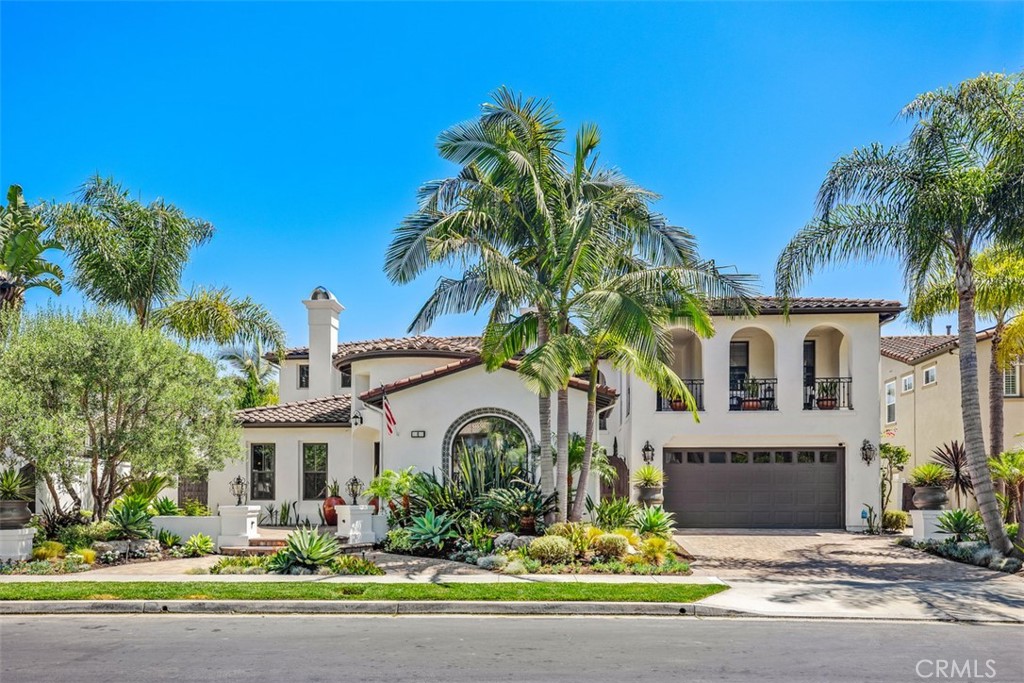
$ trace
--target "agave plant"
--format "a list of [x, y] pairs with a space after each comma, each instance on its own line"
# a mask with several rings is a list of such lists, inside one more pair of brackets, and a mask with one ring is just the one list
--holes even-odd
[[965, 509], [956, 509], [943, 512], [937, 519], [937, 524], [941, 530], [952, 535], [955, 542], [960, 542], [973, 539], [981, 535], [984, 529], [983, 522], [979, 513]]
[[153, 531], [152, 519], [149, 510], [149, 500], [139, 496], [124, 496], [113, 503], [108, 514], [108, 521], [114, 525], [114, 534], [117, 539], [139, 539], [152, 537]]
[[268, 566], [268, 571], [275, 573], [295, 573], [302, 570], [314, 572], [321, 567], [328, 564], [341, 553], [341, 548], [337, 540], [333, 537], [319, 534], [315, 529], [301, 527], [288, 536], [285, 547], [272, 556]]
[[157, 538], [161, 546], [168, 549], [180, 544], [182, 540], [180, 536], [171, 532], [166, 529], [160, 529], [157, 535]]
[[0, 472], [0, 501], [26, 501], [31, 499], [32, 488], [31, 487], [31, 482], [17, 469], [11, 467]]
[[438, 551], [442, 550], [446, 542], [457, 537], [458, 535], [454, 520], [444, 513], [436, 514], [433, 509], [428, 509], [423, 515], [412, 518], [409, 529], [413, 546]]
[[209, 535], [198, 533], [189, 537], [183, 547], [185, 554], [191, 557], [197, 557], [212, 554], [215, 548], [213, 541]]
[[151, 506], [152, 511], [155, 516], [176, 516], [181, 514], [181, 511], [178, 506], [177, 503], [168, 497], [164, 496], [154, 501]]
[[674, 513], [665, 511], [661, 506], [641, 507], [629, 526], [634, 529], [642, 536], [654, 536], [669, 539], [675, 524], [675, 518]]
[[968, 461], [965, 447], [959, 440], [953, 440], [933, 450], [934, 461], [944, 467], [950, 472], [949, 487], [953, 490], [956, 497], [957, 506], [961, 506], [961, 497], [965, 498], [973, 489], [973, 485], [968, 468]]
[[556, 498], [554, 494], [544, 497], [538, 485], [522, 480], [513, 480], [511, 487], [492, 489], [479, 500], [480, 508], [489, 515], [495, 525], [508, 529], [515, 529], [522, 517], [542, 518], [556, 509]]
[[637, 515], [639, 508], [626, 497], [610, 497], [591, 507], [589, 511], [596, 525], [603, 529], [610, 530], [627, 526]]
[[131, 482], [125, 490], [124, 496], [139, 497], [143, 498], [150, 502], [155, 501], [159, 495], [161, 491], [173, 484], [173, 480], [166, 476], [159, 474], [152, 474], [142, 479], [138, 479]]

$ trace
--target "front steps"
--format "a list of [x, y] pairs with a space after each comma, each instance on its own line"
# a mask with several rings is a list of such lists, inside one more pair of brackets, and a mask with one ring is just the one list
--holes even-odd
[[[222, 546], [219, 551], [221, 555], [241, 556], [272, 555], [286, 545], [286, 540], [281, 538], [251, 538], [248, 546]], [[352, 554], [372, 550], [373, 543], [363, 543], [349, 544], [346, 538], [338, 538], [343, 554]]]

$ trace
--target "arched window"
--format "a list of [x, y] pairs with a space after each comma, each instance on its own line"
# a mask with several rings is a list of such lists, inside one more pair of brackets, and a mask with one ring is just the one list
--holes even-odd
[[455, 435], [452, 444], [453, 462], [457, 467], [458, 457], [464, 452], [482, 452], [489, 457], [526, 464], [528, 455], [527, 439], [520, 427], [508, 419], [498, 416], [486, 415], [475, 418], [464, 424]]

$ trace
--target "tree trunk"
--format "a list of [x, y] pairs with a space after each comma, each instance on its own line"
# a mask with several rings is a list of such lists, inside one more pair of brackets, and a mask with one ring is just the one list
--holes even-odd
[[557, 496], [558, 511], [557, 520], [561, 522], [567, 521], [568, 509], [568, 482], [565, 475], [568, 471], [569, 400], [568, 388], [563, 388], [558, 391], [557, 396], [556, 453], [557, 451], [556, 467], [558, 487]]
[[[542, 496], [546, 498], [554, 493], [555, 487], [553, 467], [551, 428], [551, 397], [546, 391], [542, 390], [538, 397], [539, 417], [539, 455], [540, 485]], [[548, 340], [549, 334], [548, 325], [543, 311], [538, 311], [538, 346], [545, 344]]]
[[994, 329], [991, 344], [990, 376], [989, 389], [990, 417], [990, 457], [996, 457], [1003, 452], [1004, 444], [1003, 434], [1004, 430], [1004, 391], [1002, 371], [999, 365], [997, 358], [1004, 326], [1004, 322], [1000, 317]]
[[987, 460], [980, 407], [974, 298], [975, 288], [973, 269], [969, 253], [958, 258], [956, 280], [959, 301], [958, 312], [960, 352], [959, 356], [962, 414], [966, 454], [975, 496], [992, 547], [1007, 555], [1012, 549], [999, 509]]
[[595, 436], [596, 418], [596, 404], [598, 376], [598, 365], [596, 361], [591, 364], [587, 400], [585, 446], [579, 476], [570, 519], [574, 521], [580, 521], [585, 503], [588, 480], [590, 474]]

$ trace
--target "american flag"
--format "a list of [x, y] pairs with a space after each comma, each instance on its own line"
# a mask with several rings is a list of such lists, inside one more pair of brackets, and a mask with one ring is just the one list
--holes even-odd
[[383, 394], [383, 401], [382, 405], [384, 413], [387, 433], [393, 436], [397, 422], [392, 411], [390, 403], [385, 391]]

